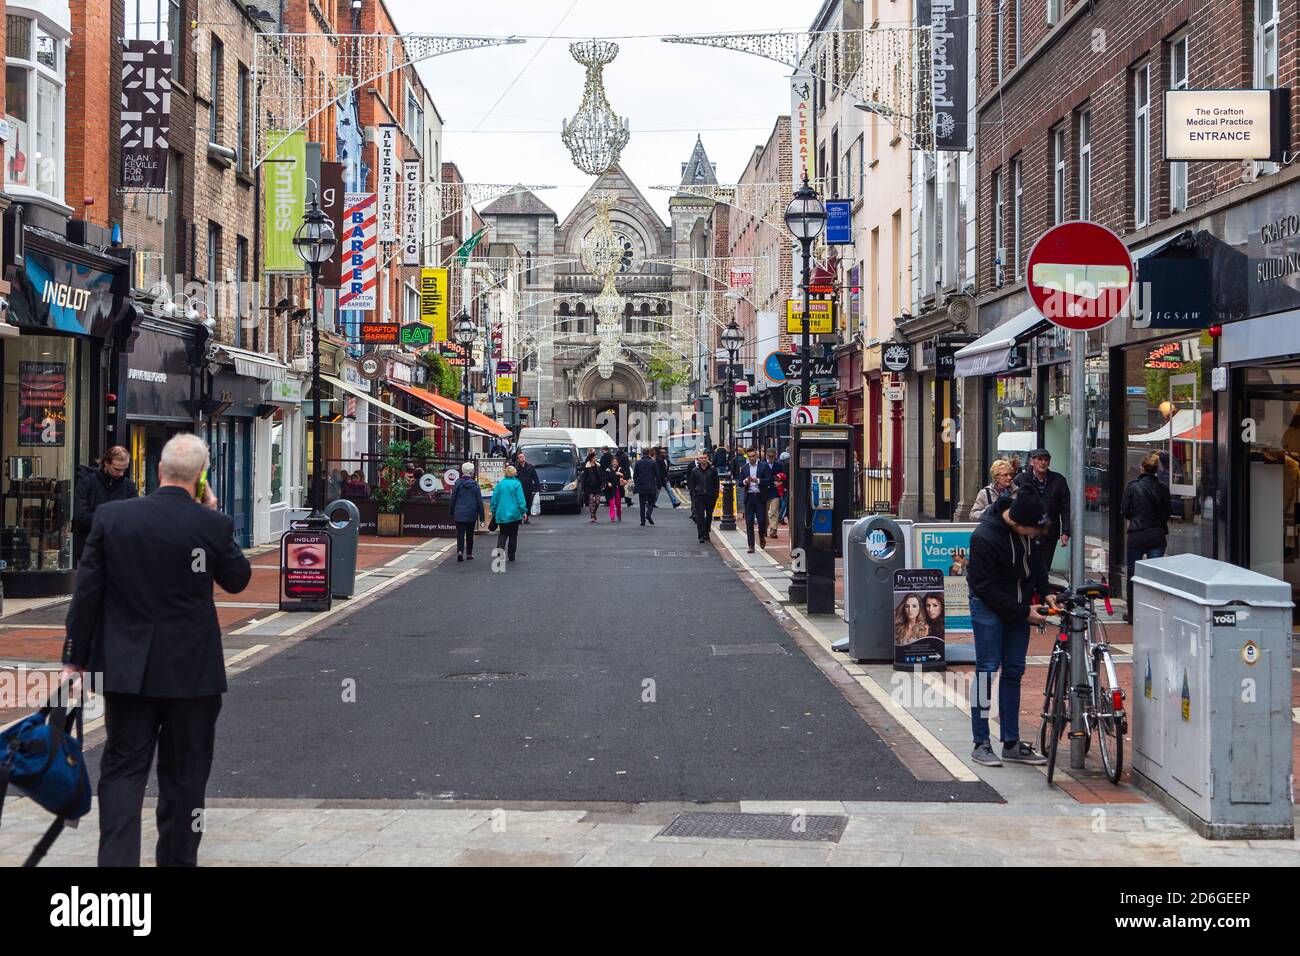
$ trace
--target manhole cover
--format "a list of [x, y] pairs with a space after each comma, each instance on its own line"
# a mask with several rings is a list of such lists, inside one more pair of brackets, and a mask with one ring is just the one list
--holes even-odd
[[846, 816], [767, 813], [685, 812], [680, 814], [658, 835], [691, 838], [784, 840], [806, 842], [838, 842], [847, 823]]
[[780, 643], [758, 643], [749, 644], [711, 645], [713, 656], [722, 656], [747, 655], [754, 654], [783, 655], [788, 653]]
[[679, 557], [692, 557], [703, 556], [705, 552], [698, 550], [654, 550], [652, 554], [656, 557], [666, 557], [670, 558]]
[[511, 672], [469, 672], [465, 673], [457, 673], [446, 675], [445, 679], [455, 681], [487, 682], [523, 679], [527, 677], [525, 673]]

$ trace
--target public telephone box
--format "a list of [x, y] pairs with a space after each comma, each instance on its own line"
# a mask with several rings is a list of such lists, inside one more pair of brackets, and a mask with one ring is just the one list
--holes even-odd
[[791, 598], [800, 603], [807, 602], [809, 613], [834, 613], [834, 558], [842, 554], [841, 524], [853, 515], [853, 428], [844, 425], [826, 424], [799, 424], [792, 427], [790, 509], [793, 548], [803, 550], [806, 573], [806, 593], [798, 593], [799, 577], [797, 565]]

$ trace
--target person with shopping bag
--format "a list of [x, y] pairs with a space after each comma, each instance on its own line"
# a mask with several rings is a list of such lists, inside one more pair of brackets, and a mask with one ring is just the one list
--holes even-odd
[[518, 530], [527, 513], [527, 505], [522, 485], [517, 477], [517, 469], [513, 466], [507, 465], [504, 470], [504, 479], [495, 485], [490, 501], [490, 505], [494, 522], [498, 527], [497, 549], [505, 549], [509, 561], [514, 561], [516, 557]]
[[234, 540], [234, 520], [218, 510], [218, 501], [205, 480], [210, 458], [207, 444], [191, 433], [182, 433], [169, 440], [161, 451], [158, 489], [148, 496], [105, 504], [97, 509], [76, 576], [67, 618], [63, 659], [65, 680], [89, 669], [102, 675], [106, 733], [99, 785], [99, 866], [136, 866], [140, 864], [142, 807], [151, 764], [158, 751], [158, 837], [155, 858], [158, 866], [195, 866], [202, 833], [201, 819], [215, 741], [216, 722], [227, 687], [220, 625], [214, 600], [214, 584], [230, 594], [242, 593], [251, 579], [251, 565]]

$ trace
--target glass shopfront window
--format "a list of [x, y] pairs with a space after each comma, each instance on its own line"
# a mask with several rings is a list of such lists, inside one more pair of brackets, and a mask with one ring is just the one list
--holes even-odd
[[0, 531], [0, 556], [6, 571], [69, 571], [72, 567], [72, 498], [78, 464], [89, 460], [88, 431], [77, 411], [88, 391], [82, 363], [83, 341], [72, 337], [25, 335], [4, 342], [3, 424], [0, 428], [0, 444], [3, 450], [3, 527]]
[[285, 471], [284, 426], [282, 409], [277, 408], [271, 421], [270, 460], [270, 501], [272, 505], [283, 504], [285, 500], [284, 469]]
[[1029, 375], [1008, 375], [990, 379], [989, 424], [987, 431], [989, 444], [987, 460], [1019, 458], [1021, 467], [1027, 467], [1029, 451], [1037, 446], [1038, 419], [1037, 394], [1034, 378]]
[[1172, 509], [1167, 554], [1192, 553], [1213, 554], [1212, 534], [1212, 510], [1215, 458], [1213, 403], [1210, 381], [1213, 351], [1208, 333], [1161, 341], [1149, 341], [1125, 350], [1125, 407], [1123, 417], [1126, 435], [1123, 482], [1138, 476], [1141, 459], [1152, 450], [1161, 454], [1159, 477], [1170, 488]]

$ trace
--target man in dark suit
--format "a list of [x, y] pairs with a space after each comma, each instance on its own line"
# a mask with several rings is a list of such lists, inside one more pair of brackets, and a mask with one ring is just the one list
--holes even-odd
[[748, 552], [755, 553], [755, 525], [759, 532], [759, 547], [766, 549], [768, 527], [767, 512], [767, 502], [774, 489], [774, 474], [766, 461], [760, 461], [756, 447], [749, 447], [747, 454], [747, 462], [737, 468], [736, 479], [743, 493], [743, 507], [746, 525]]
[[633, 485], [639, 500], [641, 527], [647, 524], [654, 525], [652, 513], [656, 504], [660, 483], [659, 470], [654, 457], [653, 449], [647, 446], [644, 450], [641, 458], [636, 462], [633, 472]]
[[142, 803], [154, 750], [158, 748], [157, 865], [195, 866], [202, 829], [201, 816], [213, 751], [216, 722], [226, 684], [220, 627], [213, 597], [214, 582], [230, 594], [244, 590], [252, 574], [249, 563], [235, 543], [233, 520], [220, 512], [211, 487], [198, 488], [209, 464], [207, 444], [189, 433], [174, 436], [162, 450], [157, 491], [147, 497], [106, 504], [97, 509], [79, 567], [67, 620], [63, 659], [66, 676], [88, 669], [102, 674], [107, 735], [99, 780], [100, 866], [139, 866]]

